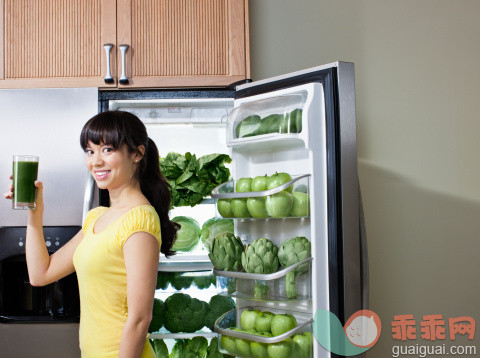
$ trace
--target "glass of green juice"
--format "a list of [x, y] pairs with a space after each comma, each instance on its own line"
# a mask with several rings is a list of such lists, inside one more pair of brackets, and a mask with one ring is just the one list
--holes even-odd
[[39, 157], [34, 155], [13, 155], [13, 192], [12, 209], [35, 209], [36, 191], [37, 191], [34, 183], [37, 178]]

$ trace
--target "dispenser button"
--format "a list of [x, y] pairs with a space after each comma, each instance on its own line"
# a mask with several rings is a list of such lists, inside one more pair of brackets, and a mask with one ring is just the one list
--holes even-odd
[[23, 248], [24, 244], [23, 242], [19, 242], [18, 244], [21, 248], [22, 246]]
[[46, 246], [49, 247], [51, 246], [51, 242], [50, 241], [46, 241]]

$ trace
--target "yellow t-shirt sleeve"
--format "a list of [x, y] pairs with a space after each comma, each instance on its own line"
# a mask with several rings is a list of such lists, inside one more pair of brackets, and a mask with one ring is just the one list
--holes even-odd
[[117, 244], [123, 247], [128, 238], [135, 233], [140, 232], [145, 232], [150, 234], [156, 238], [161, 247], [161, 229], [159, 217], [154, 208], [149, 206], [143, 206], [135, 208], [125, 215], [120, 225], [116, 239], [117, 240]]
[[92, 223], [95, 222], [96, 218], [107, 208], [100, 206], [93, 209], [88, 212], [82, 227], [82, 230], [84, 234], [88, 231], [87, 230]]

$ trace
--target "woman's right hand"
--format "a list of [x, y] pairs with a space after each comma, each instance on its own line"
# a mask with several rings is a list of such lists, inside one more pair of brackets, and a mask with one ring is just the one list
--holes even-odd
[[[37, 189], [36, 200], [36, 209], [34, 210], [28, 211], [30, 212], [35, 216], [43, 216], [44, 205], [43, 202], [43, 184], [42, 182], [37, 180], [33, 183]], [[13, 184], [10, 184], [8, 192], [4, 193], [4, 197], [7, 199], [13, 199]], [[12, 180], [13, 176], [8, 177]]]
[[[9, 191], [5, 193], [4, 192], [4, 197], [7, 199], [12, 199], [13, 197], [13, 184], [11, 183], [9, 187]], [[10, 175], [9, 179], [11, 180], [13, 179], [13, 175]]]

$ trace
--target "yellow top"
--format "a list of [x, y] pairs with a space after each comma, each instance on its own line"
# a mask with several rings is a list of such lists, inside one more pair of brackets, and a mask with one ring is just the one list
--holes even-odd
[[[73, 263], [77, 274], [80, 294], [80, 347], [82, 354], [82, 358], [118, 358], [122, 333], [128, 315], [127, 296], [127, 278], [123, 250], [123, 246], [128, 238], [136, 232], [146, 232], [152, 234], [161, 246], [161, 231], [159, 218], [153, 206], [143, 205], [132, 208], [121, 216], [100, 233], [94, 233], [94, 227], [97, 220], [108, 208], [104, 207], [97, 207], [89, 212], [84, 222], [83, 231], [84, 236], [75, 251], [73, 258]], [[155, 354], [147, 339], [143, 350], [142, 358], [154, 358]]]

